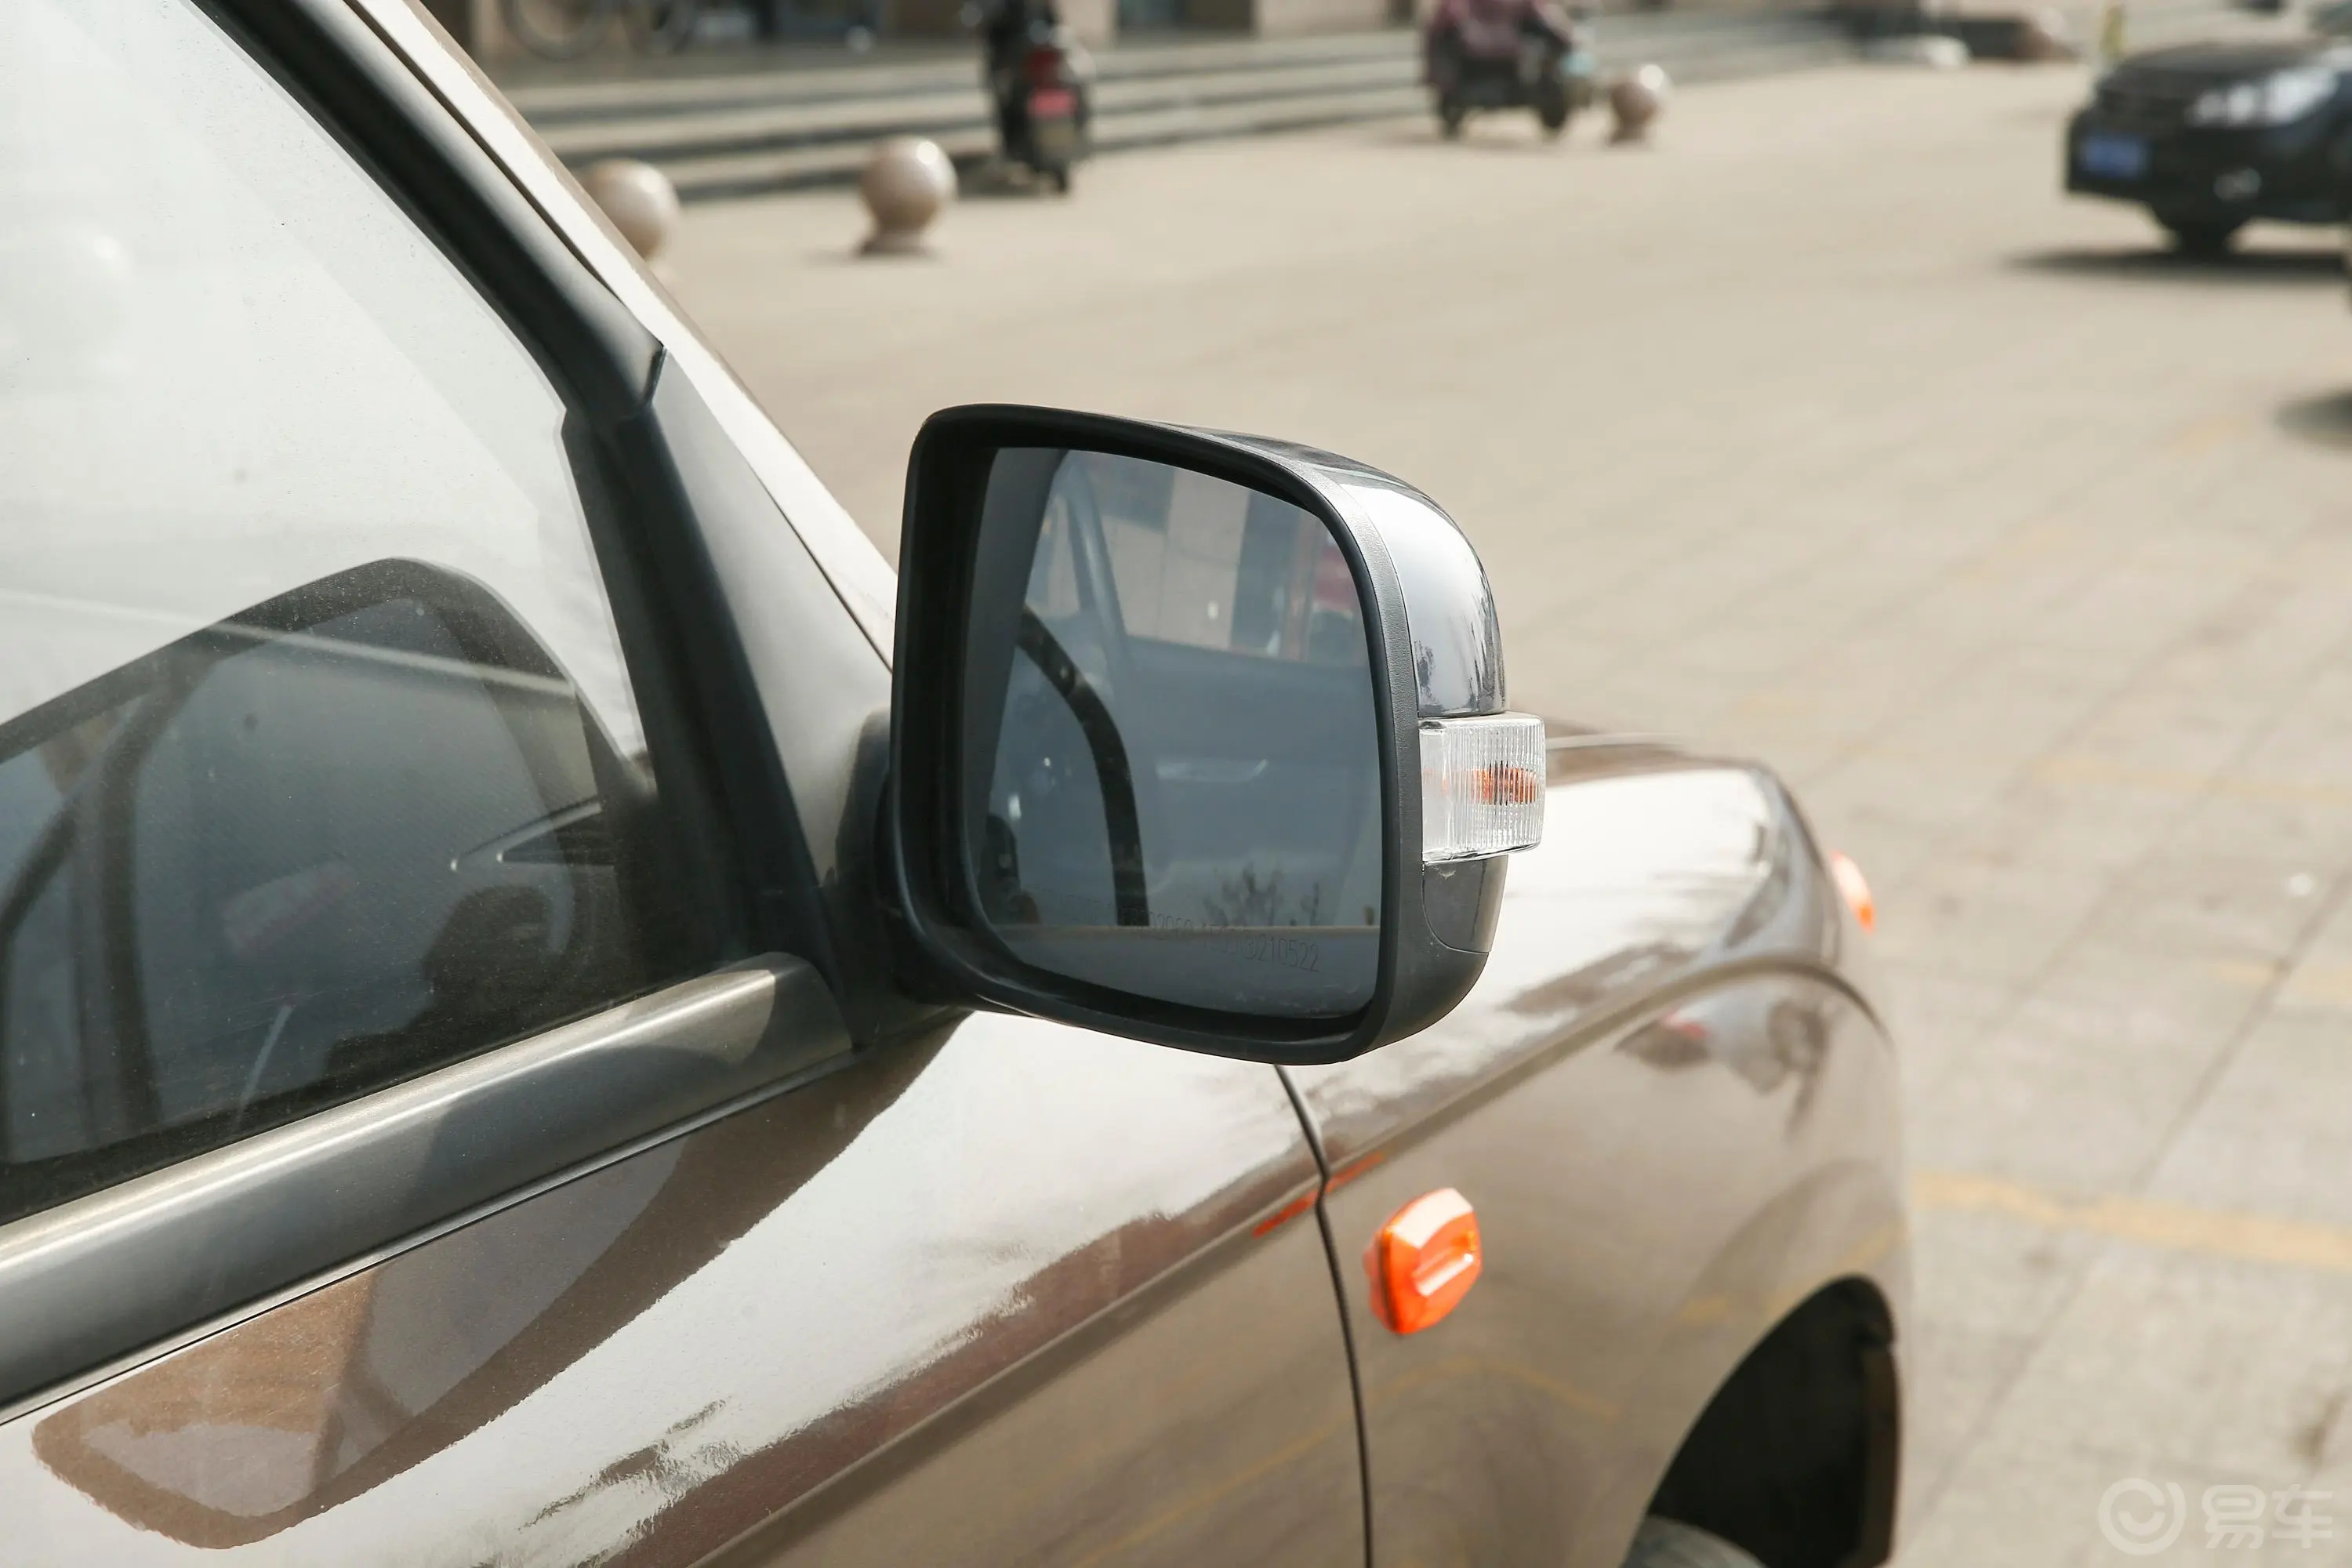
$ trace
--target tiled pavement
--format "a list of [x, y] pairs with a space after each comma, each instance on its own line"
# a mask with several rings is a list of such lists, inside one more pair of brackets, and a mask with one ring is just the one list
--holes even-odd
[[[905, 443], [929, 408], [979, 398], [1052, 402], [1286, 434], [1392, 468], [1446, 502], [1479, 543], [1502, 598], [1516, 704], [1587, 721], [1683, 732], [1772, 760], [1878, 886], [1882, 956], [1905, 1052], [1920, 1200], [1906, 1565], [2116, 1561], [2099, 1527], [2100, 1499], [2119, 1480], [2148, 1480], [2115, 1518], [2158, 1517], [2177, 1482], [2189, 1517], [2163, 1560], [2352, 1562], [2352, 322], [2332, 235], [2260, 231], [2230, 266], [2174, 262], [2136, 215], [2057, 196], [2056, 139], [2083, 73], [1981, 68], [1953, 75], [1859, 68], [1685, 92], [1649, 151], [1605, 151], [1589, 124], [1559, 149], [1497, 123], [1449, 148], [1416, 123], [1104, 160], [1070, 201], [974, 200], [947, 218], [930, 258], [854, 264], [856, 210], [837, 194], [696, 208], [672, 258], [681, 293], [855, 513], [894, 536]], [[2331, 1539], [2209, 1548], [2200, 1502], [2214, 1484], [2333, 1490]]]

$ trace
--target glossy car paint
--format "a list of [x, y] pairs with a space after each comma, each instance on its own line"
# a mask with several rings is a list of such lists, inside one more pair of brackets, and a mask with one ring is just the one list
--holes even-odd
[[[1361, 1562], [1354, 1418], [1328, 1266], [1308, 1208], [1318, 1174], [1272, 1069], [1187, 1056], [1022, 1020], [979, 1016], [935, 1039], [907, 1044], [524, 1203], [0, 1429], [0, 1516], [35, 1521], [33, 1560], [166, 1561], [226, 1550], [259, 1560], [470, 1561], [484, 1553], [688, 1563], [733, 1541], [728, 1562]], [[1363, 1377], [1380, 1562], [1612, 1563], [1684, 1431], [1748, 1346], [1821, 1283], [1865, 1278], [1900, 1311], [1906, 1267], [1885, 1043], [1818, 957], [1843, 931], [1776, 788], [1747, 769], [1706, 764], [1592, 773], [1552, 790], [1548, 847], [1517, 862], [1488, 979], [1444, 1024], [1351, 1065], [1293, 1072], [1333, 1164], [1326, 1205], [1343, 1256], [1407, 1197], [1444, 1181], [1473, 1197], [1487, 1240], [1486, 1274], [1447, 1321], [1405, 1341], [1373, 1321], [1359, 1273], [1339, 1271]]]
[[708, 975], [388, 1089], [209, 1152], [35, 1215], [0, 1232], [0, 1389], [37, 1391], [105, 1366], [125, 1343], [152, 1348], [220, 1312], [436, 1226], [442, 1222], [816, 1068], [851, 1048], [830, 994], [804, 963], [782, 959]]
[[[1585, 746], [1559, 753], [1546, 846], [1515, 861], [1493, 961], [1475, 994], [1437, 1027], [1352, 1064], [1295, 1073], [1305, 1125], [1276, 1071], [996, 1016], [880, 1034], [920, 1009], [879, 994], [844, 1001], [863, 1049], [842, 1068], [412, 1246], [0, 1426], [0, 1508], [9, 1554], [36, 1562], [1365, 1562], [1365, 1458], [1375, 1561], [1615, 1562], [1675, 1447], [1731, 1367], [1779, 1315], [1832, 1279], [1866, 1279], [1900, 1317], [1905, 1255], [1888, 1053], [1852, 992], [1852, 933], [1784, 797], [1756, 773], [1622, 747]], [[724, 444], [758, 482], [696, 496], [784, 763], [849, 975], [880, 973], [868, 866], [888, 609], [870, 547], [502, 109], [398, 4], [361, 6], [664, 347], [697, 399], [650, 411], [663, 439]], [[1451, 1184], [1479, 1207], [1487, 1273], [1449, 1320], [1405, 1342], [1371, 1322], [1354, 1253], [1405, 1199]], [[1363, 1381], [1361, 1451], [1348, 1350]]]
[[1372, 1515], [1382, 1563], [1613, 1564], [1684, 1435], [1715, 1390], [1772, 1324], [1828, 1281], [1865, 1279], [1899, 1316], [1908, 1285], [1894, 1065], [1885, 1038], [1830, 959], [1856, 938], [1781, 791], [1757, 771], [1621, 746], [1556, 750], [1543, 847], [1514, 858], [1495, 952], [1476, 991], [1437, 1027], [1347, 1065], [1291, 1070], [1333, 1170], [1327, 1210], [1337, 1251], [1349, 1265], [1398, 1205], [1435, 1186], [1454, 1185], [1475, 1206], [1486, 1250], [1482, 1279], [1443, 1324], [1406, 1338], [1380, 1326], [1360, 1270], [1342, 1268], [1366, 1416]]
[[976, 1016], [939, 1038], [908, 1043], [486, 1218], [0, 1429], [0, 1504], [13, 1560], [45, 1562], [695, 1562], [732, 1542], [738, 1563], [1363, 1562], [1355, 1419], [1326, 1255], [1312, 1220], [1283, 1215], [1318, 1173], [1274, 1070], [1102, 1038], [1030, 1021]]

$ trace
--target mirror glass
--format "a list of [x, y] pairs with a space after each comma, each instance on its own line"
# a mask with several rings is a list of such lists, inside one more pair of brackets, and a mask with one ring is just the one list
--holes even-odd
[[996, 936], [1022, 961], [1049, 972], [1165, 1002], [1290, 1017], [1342, 1016], [1370, 1002], [1376, 973], [1383, 856], [1377, 728], [1364, 615], [1349, 565], [1319, 518], [1276, 497], [1157, 462], [1087, 451], [1011, 447], [996, 454], [987, 486], [966, 659], [962, 789], [973, 899]]

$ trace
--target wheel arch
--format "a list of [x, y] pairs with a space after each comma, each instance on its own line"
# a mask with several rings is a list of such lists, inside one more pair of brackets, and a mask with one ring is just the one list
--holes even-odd
[[1708, 1531], [1750, 1552], [1772, 1568], [1874, 1568], [1892, 1556], [1901, 1457], [1901, 1397], [1892, 1309], [1885, 1295], [1867, 1278], [1849, 1276], [1823, 1286], [1780, 1320], [1734, 1368], [1685, 1435], [1645, 1510]]
[[1871, 1568], [1892, 1556], [1902, 1468], [1900, 1338], [1909, 1296], [1908, 1216], [1893, 1166], [1864, 1155], [1819, 1165], [1755, 1213], [1683, 1294], [1628, 1403], [1623, 1447], [1591, 1521], [1594, 1539], [1574, 1557], [1580, 1568], [1614, 1566], [1643, 1517], [1656, 1511], [1741, 1545], [1771, 1568]]

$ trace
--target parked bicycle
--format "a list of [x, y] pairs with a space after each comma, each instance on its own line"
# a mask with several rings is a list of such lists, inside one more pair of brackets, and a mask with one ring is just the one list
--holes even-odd
[[669, 54], [683, 47], [693, 35], [701, 12], [701, 0], [500, 0], [501, 15], [509, 31], [531, 52], [551, 59], [573, 59], [589, 54], [603, 44], [616, 16], [624, 23], [635, 47], [646, 53]]

